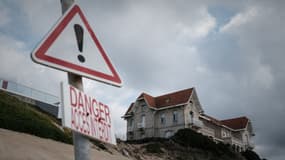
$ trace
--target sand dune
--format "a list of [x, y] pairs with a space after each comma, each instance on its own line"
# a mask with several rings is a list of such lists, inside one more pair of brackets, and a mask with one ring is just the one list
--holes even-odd
[[[48, 139], [44, 139], [23, 133], [16, 132], [0, 128], [0, 160], [74, 160], [73, 146]], [[128, 159], [115, 151], [111, 154], [107, 152], [103, 151], [99, 151], [95, 149], [91, 149], [91, 160], [128, 160]]]

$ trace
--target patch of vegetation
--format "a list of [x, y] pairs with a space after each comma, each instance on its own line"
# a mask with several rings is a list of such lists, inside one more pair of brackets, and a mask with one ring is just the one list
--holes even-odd
[[160, 143], [156, 142], [152, 143], [150, 143], [144, 146], [144, 147], [146, 150], [146, 152], [151, 153], [163, 153], [162, 149], [160, 148], [162, 147]]
[[222, 143], [216, 143], [207, 137], [190, 129], [182, 129], [178, 131], [172, 138], [174, 141], [182, 146], [187, 147], [195, 148], [209, 151], [216, 155], [221, 156], [226, 154], [227, 155], [232, 157], [237, 155], [226, 145]]
[[89, 141], [91, 142], [98, 147], [103, 150], [107, 150], [106, 151], [109, 149], [105, 147], [107, 146], [103, 145], [105, 144], [97, 140], [92, 139], [92, 140]]
[[262, 160], [259, 156], [258, 154], [253, 151], [249, 150], [245, 150], [247, 151], [241, 153], [243, 157], [244, 156], [247, 160]]
[[19, 100], [18, 99], [3, 92], [0, 92], [0, 128], [3, 128], [15, 131], [27, 133], [37, 136], [45, 138], [49, 138], [58, 141], [71, 144], [72, 142], [72, 136], [70, 131], [64, 129], [64, 131], [55, 126], [54, 121], [52, 121], [52, 117], [42, 113], [30, 105]]

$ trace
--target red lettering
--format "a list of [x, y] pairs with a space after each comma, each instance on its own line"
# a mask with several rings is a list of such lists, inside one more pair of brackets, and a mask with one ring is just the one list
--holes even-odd
[[105, 125], [105, 141], [107, 141], [108, 142], [111, 138], [110, 133], [110, 129], [108, 125]]
[[81, 133], [87, 135], [94, 137], [106, 142], [110, 142], [112, 141], [111, 132], [111, 115], [109, 106], [102, 103], [98, 101], [94, 98], [85, 94], [82, 92], [71, 86], [70, 87], [70, 94], [71, 116], [71, 129], [72, 129]]
[[105, 117], [107, 124], [111, 124], [110, 111], [108, 106], [106, 105], [104, 105]]
[[[97, 101], [95, 99], [92, 99], [92, 110], [91, 110], [92, 112], [91, 113], [92, 113], [92, 116], [94, 115], [96, 117], [100, 116], [98, 115], [98, 110], [97, 110]], [[95, 108], [95, 111], [94, 108]], [[95, 112], [96, 111], [96, 112]]]
[[91, 121], [91, 127], [90, 125], [91, 131], [91, 135], [95, 137], [98, 137], [98, 124], [99, 126], [97, 119], [95, 118], [90, 119]]
[[105, 121], [105, 118], [102, 116], [105, 115], [101, 113], [104, 113], [104, 109], [103, 111], [104, 107], [103, 109], [104, 105], [104, 104], [100, 102], [99, 103], [99, 122], [104, 121]]
[[84, 97], [85, 101], [84, 102], [85, 106], [86, 116], [88, 116], [92, 113], [93, 107], [92, 106], [91, 97], [86, 95], [85, 93]]
[[74, 89], [71, 85], [70, 88], [70, 104], [74, 107], [78, 106], [77, 105], [77, 94], [75, 88]]
[[72, 109], [72, 123], [73, 121], [72, 126], [71, 128], [75, 130], [79, 130], [80, 126], [80, 118], [79, 113], [76, 109]]
[[89, 119], [86, 114], [82, 113], [84, 114], [81, 114], [82, 118], [82, 127], [83, 133], [88, 134], [89, 130], [90, 130], [89, 127]]
[[78, 97], [78, 109], [80, 109], [83, 113], [84, 111], [84, 107], [82, 94], [83, 93], [79, 92]]

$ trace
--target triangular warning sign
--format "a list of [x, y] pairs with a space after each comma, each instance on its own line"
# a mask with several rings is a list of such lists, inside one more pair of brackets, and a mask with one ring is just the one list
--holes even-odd
[[83, 13], [77, 4], [73, 4], [70, 8], [58, 21], [55, 25], [45, 37], [34, 50], [32, 53], [32, 59], [36, 62], [51, 67], [73, 73], [92, 79], [102, 82], [120, 87], [122, 84], [122, 82], [114, 67], [111, 62], [98, 40], [87, 21]]

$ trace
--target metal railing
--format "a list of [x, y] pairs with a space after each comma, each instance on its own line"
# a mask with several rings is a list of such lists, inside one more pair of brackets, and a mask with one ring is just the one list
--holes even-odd
[[5, 81], [7, 80], [0, 79], [0, 88], [2, 88], [2, 89], [16, 93], [18, 93], [24, 96], [32, 98], [36, 100], [37, 100], [54, 105], [58, 105], [60, 101], [59, 97], [56, 96], [42, 91], [37, 90], [27, 86], [10, 81]]

